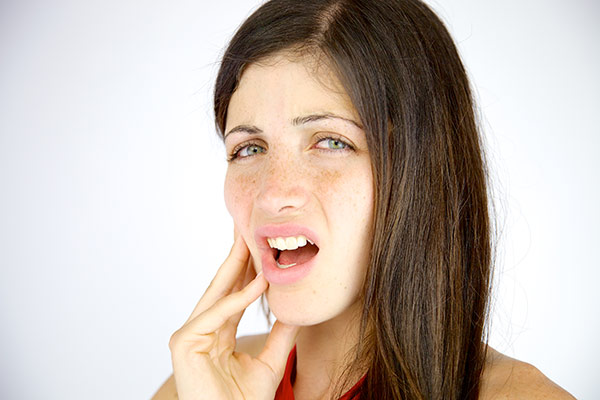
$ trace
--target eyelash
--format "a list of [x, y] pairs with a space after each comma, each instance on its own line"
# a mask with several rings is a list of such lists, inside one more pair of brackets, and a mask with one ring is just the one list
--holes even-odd
[[[334, 153], [345, 151], [355, 151], [355, 148], [351, 144], [344, 140], [343, 140], [341, 136], [329, 134], [321, 134], [316, 136], [316, 142], [314, 146], [319, 143], [325, 140], [330, 140], [334, 141], [339, 142], [345, 146], [343, 149], [332, 149], [318, 148], [318, 150]], [[227, 157], [227, 161], [231, 162], [239, 158], [239, 152], [247, 147], [254, 146], [260, 147], [264, 149], [264, 146], [257, 142], [251, 141], [242, 143], [236, 146]], [[247, 156], [241, 158], [248, 158], [254, 156]]]
[[[234, 147], [234, 148], [228, 156], [227, 159], [228, 162], [231, 162], [239, 158], [238, 155], [240, 151], [247, 147], [254, 146], [265, 148], [260, 143], [251, 141], [249, 142], [245, 142], [238, 145]], [[244, 157], [242, 158], [246, 158], [248, 157]], [[252, 156], [247, 156], [250, 157]]]
[[341, 136], [328, 133], [324, 134], [318, 134], [315, 139], [317, 144], [325, 140], [330, 140], [342, 143], [345, 147], [342, 149], [318, 149], [323, 151], [332, 152], [349, 151], [353, 151], [356, 149], [352, 145], [342, 138]]

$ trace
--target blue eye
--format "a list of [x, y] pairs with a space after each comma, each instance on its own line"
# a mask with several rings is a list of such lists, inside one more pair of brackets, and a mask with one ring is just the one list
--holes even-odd
[[246, 158], [254, 156], [263, 153], [267, 150], [265, 148], [259, 145], [255, 144], [247, 144], [241, 146], [234, 149], [229, 157], [229, 161], [239, 158]]
[[349, 144], [338, 138], [327, 137], [320, 140], [315, 147], [321, 149], [337, 151], [341, 150], [351, 149], [353, 148]]

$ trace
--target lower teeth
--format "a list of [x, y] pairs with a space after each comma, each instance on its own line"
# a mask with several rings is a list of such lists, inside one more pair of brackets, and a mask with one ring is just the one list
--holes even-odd
[[277, 267], [278, 267], [282, 269], [284, 269], [292, 267], [296, 265], [298, 263], [295, 263], [287, 265], [282, 265], [277, 262], [276, 261]]

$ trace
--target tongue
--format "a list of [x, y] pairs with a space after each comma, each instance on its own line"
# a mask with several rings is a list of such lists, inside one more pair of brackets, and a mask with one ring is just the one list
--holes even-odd
[[295, 250], [287, 250], [281, 251], [278, 261], [279, 265], [301, 264], [309, 260], [316, 255], [318, 251], [318, 247], [314, 245], [308, 244], [303, 247], [301, 247]]

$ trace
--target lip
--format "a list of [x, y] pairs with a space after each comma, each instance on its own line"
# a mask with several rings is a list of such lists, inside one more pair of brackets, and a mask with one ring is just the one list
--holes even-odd
[[267, 238], [296, 236], [300, 235], [304, 235], [320, 248], [319, 243], [319, 239], [315, 232], [305, 226], [294, 224], [283, 224], [281, 225], [264, 225], [256, 229], [255, 234], [255, 241], [260, 252], [261, 256], [262, 271], [267, 281], [271, 284], [285, 285], [294, 283], [305, 277], [310, 271], [315, 264], [319, 253], [305, 263], [298, 264], [292, 267], [284, 269], [277, 267], [275, 259], [273, 257], [271, 247], [268, 245]]

